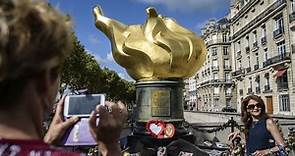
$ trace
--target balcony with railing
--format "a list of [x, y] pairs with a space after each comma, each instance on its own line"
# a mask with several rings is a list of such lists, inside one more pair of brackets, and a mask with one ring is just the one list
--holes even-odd
[[278, 55], [276, 56], [266, 60], [267, 61], [263, 62], [263, 67], [267, 67], [267, 66], [279, 63], [283, 63], [283, 62], [291, 59], [290, 54], [291, 53], [284, 53], [280, 55]]
[[273, 32], [273, 38], [276, 39], [282, 36], [284, 32], [283, 28], [279, 28], [274, 31]]
[[279, 82], [281, 83], [277, 83], [277, 87], [278, 91], [283, 91], [288, 90], [288, 82]]
[[265, 84], [263, 93], [269, 93], [273, 91], [270, 89], [270, 85], [266, 85]]
[[256, 93], [259, 94], [261, 93], [260, 87], [256, 87], [255, 90], [256, 88]]
[[267, 41], [266, 36], [265, 36], [261, 38], [261, 43], [264, 47], [266, 45]]
[[254, 70], [258, 70], [259, 68], [259, 64], [255, 64], [257, 65], [254, 65]]
[[233, 72], [232, 75], [233, 76], [238, 76], [242, 74], [244, 74], [244, 69], [242, 68], [238, 70]]

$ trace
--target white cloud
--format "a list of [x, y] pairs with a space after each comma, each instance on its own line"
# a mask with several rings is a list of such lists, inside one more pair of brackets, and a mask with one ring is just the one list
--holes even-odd
[[98, 37], [92, 34], [88, 36], [88, 39], [90, 43], [95, 44], [99, 44], [100, 42]]
[[172, 10], [178, 10], [186, 12], [189, 11], [193, 11], [197, 10], [202, 11], [212, 11], [214, 12], [222, 8], [223, 7], [228, 6], [229, 8], [230, 0], [137, 0], [137, 1], [153, 5], [162, 5]]

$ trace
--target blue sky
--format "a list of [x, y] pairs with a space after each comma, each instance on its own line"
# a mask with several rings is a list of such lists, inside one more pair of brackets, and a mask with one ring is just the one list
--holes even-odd
[[132, 80], [125, 71], [125, 69], [116, 64], [112, 57], [110, 43], [107, 37], [97, 29], [95, 28], [94, 19], [92, 12], [92, 8], [97, 5], [101, 5], [105, 16], [118, 20], [123, 23], [128, 25], [137, 24], [144, 24], [146, 17], [145, 9], [150, 6], [156, 8], [157, 12], [162, 15], [174, 18], [181, 25], [200, 35], [200, 28], [211, 18], [219, 19], [225, 16], [229, 11], [229, 6], [230, 0], [48, 0], [53, 6], [59, 9], [63, 12], [69, 14], [72, 18], [74, 26], [74, 30], [78, 38], [85, 47], [85, 49], [95, 56], [96, 59], [102, 67], [107, 67], [118, 72], [121, 77], [128, 80]]

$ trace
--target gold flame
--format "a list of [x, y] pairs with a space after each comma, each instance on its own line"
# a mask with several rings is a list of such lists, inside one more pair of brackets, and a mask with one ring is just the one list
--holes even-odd
[[148, 17], [144, 25], [125, 25], [115, 20], [105, 17], [102, 12], [101, 8], [98, 6], [93, 9], [95, 17], [95, 23], [97, 28], [103, 32], [110, 39], [112, 47], [112, 53], [114, 58], [117, 63], [125, 68], [130, 76], [136, 80], [140, 81], [149, 80], [183, 79], [191, 76], [202, 66], [206, 56], [206, 48], [203, 40], [195, 35], [196, 34], [177, 24], [173, 19], [158, 15], [155, 9], [150, 7], [146, 9]]

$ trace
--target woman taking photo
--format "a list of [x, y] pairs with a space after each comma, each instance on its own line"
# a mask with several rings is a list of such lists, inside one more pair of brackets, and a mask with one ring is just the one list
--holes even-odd
[[265, 111], [265, 105], [262, 99], [255, 95], [251, 95], [247, 97], [242, 101], [241, 112], [241, 119], [245, 127], [243, 134], [241, 134], [238, 132], [230, 133], [229, 138], [231, 141], [237, 137], [241, 137], [245, 139], [246, 145], [246, 156], [265, 156], [280, 152], [284, 152], [284, 142], [283, 137], [280, 132], [276, 124], [271, 117], [268, 116]]

